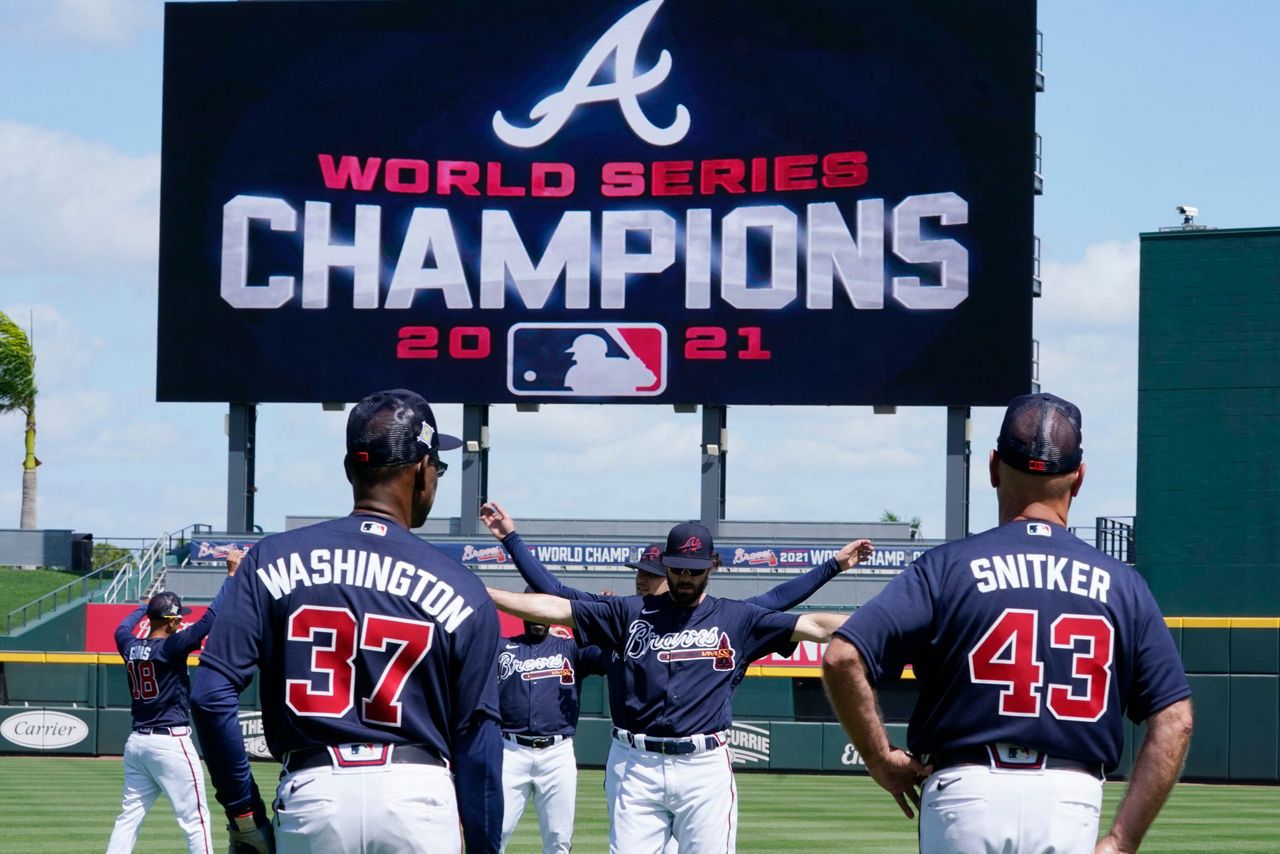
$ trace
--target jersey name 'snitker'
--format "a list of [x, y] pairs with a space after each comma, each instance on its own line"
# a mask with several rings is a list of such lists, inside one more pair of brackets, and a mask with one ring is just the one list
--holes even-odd
[[314, 746], [366, 741], [426, 744], [450, 759], [452, 734], [474, 718], [498, 718], [497, 685], [492, 672], [499, 635], [497, 612], [479, 580], [463, 566], [403, 528], [378, 517], [355, 515], [265, 538], [247, 554], [228, 591], [221, 618], [207, 645], [201, 666], [213, 667], [241, 691], [261, 662], [261, 697], [265, 737], [273, 755]]
[[139, 607], [129, 614], [116, 630], [114, 637], [117, 648], [124, 660], [132, 698], [131, 710], [134, 728], [164, 726], [177, 727], [189, 725], [190, 679], [187, 666], [187, 656], [199, 647], [210, 631], [216, 617], [217, 603], [216, 599], [199, 621], [189, 627], [166, 637], [138, 639], [133, 633], [139, 622], [145, 618], [146, 606]]
[[1012, 742], [1065, 758], [1101, 762], [1111, 769], [1118, 763], [1123, 743], [1122, 715], [1138, 721], [1191, 694], [1173, 639], [1144, 580], [1134, 569], [1099, 552], [1059, 526], [1032, 520], [1018, 520], [925, 553], [836, 631], [857, 646], [873, 683], [899, 678], [905, 663], [911, 663], [921, 690], [909, 727], [907, 744], [914, 753], [932, 753], [994, 742]]
[[579, 718], [582, 677], [604, 674], [606, 654], [598, 647], [580, 647], [574, 640], [549, 635], [537, 643], [530, 643], [521, 636], [504, 639], [498, 654], [498, 676], [503, 732], [530, 736], [573, 735]]
[[571, 604], [580, 644], [595, 644], [618, 655], [619, 662], [608, 670], [609, 681], [620, 680], [619, 693], [627, 698], [621, 709], [613, 703], [613, 724], [630, 731], [658, 737], [680, 737], [726, 730], [732, 722], [731, 701], [733, 690], [749, 663], [770, 652], [789, 654], [796, 648], [792, 638], [798, 617], [741, 602], [708, 596], [694, 608], [681, 607], [667, 594], [656, 596], [615, 597], [599, 602], [576, 600]]

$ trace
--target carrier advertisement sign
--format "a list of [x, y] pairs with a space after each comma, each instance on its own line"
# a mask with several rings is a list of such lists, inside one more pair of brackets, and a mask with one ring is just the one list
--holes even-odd
[[410, 386], [435, 402], [592, 402], [767, 404], [1001, 405], [1030, 386], [1035, 34], [1035, 0], [700, 0], [443, 0], [439, 2], [185, 3], [166, 6], [157, 396], [166, 401], [353, 401], [379, 387]]

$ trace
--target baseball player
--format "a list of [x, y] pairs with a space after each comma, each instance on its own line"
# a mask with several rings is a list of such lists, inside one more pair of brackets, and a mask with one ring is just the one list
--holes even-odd
[[597, 647], [580, 647], [571, 639], [550, 634], [548, 625], [525, 621], [523, 634], [505, 639], [498, 657], [499, 702], [504, 740], [502, 774], [504, 801], [502, 847], [504, 851], [531, 796], [538, 816], [544, 854], [568, 854], [571, 850], [577, 786], [577, 768], [573, 744], [580, 708], [581, 681], [584, 676], [604, 673], [605, 654]]
[[[458, 439], [438, 433], [431, 407], [414, 392], [400, 389], [372, 394], [354, 407], [348, 419], [345, 470], [354, 492], [354, 510], [347, 517], [265, 538], [246, 554], [208, 644], [192, 695], [195, 718], [217, 794], [229, 817], [232, 842], [243, 851], [425, 851], [457, 854], [464, 840], [468, 854], [498, 852], [502, 817], [501, 758], [496, 663], [499, 632], [496, 610], [474, 574], [409, 531], [425, 522], [446, 466], [438, 453], [460, 446]], [[237, 722], [237, 698], [257, 671], [267, 746], [284, 766], [275, 798], [274, 828], [253, 782]]]
[[[832, 703], [873, 778], [893, 795], [909, 818], [912, 800], [919, 809], [921, 851], [1094, 852], [1105, 772], [1117, 766], [1122, 748], [1122, 714], [1149, 727], [1111, 832], [1096, 847], [1097, 852], [1135, 851], [1173, 786], [1186, 752], [1191, 727], [1190, 690], [1175, 645], [1146, 583], [1133, 568], [1108, 557], [1074, 537], [1066, 528], [1069, 506], [1083, 483], [1081, 417], [1077, 407], [1051, 394], [1018, 396], [1008, 407], [988, 469], [998, 497], [999, 527], [928, 551], [840, 627], [824, 658], [824, 680]], [[908, 752], [890, 745], [876, 709], [874, 686], [899, 678], [905, 662], [911, 662], [921, 690], [908, 730]]]
[[[132, 731], [125, 744], [123, 803], [108, 843], [107, 854], [132, 851], [144, 818], [162, 790], [171, 802], [180, 827], [186, 835], [189, 851], [207, 854], [212, 850], [209, 815], [201, 765], [192, 741], [188, 708], [191, 686], [187, 666], [187, 655], [199, 648], [213, 625], [223, 595], [220, 591], [199, 621], [183, 630], [182, 617], [192, 612], [174, 592], [161, 592], [130, 613], [115, 630], [115, 642], [124, 662], [132, 696]], [[140, 639], [133, 634], [144, 615], [150, 624], [146, 639]], [[228, 576], [234, 575], [239, 561], [228, 560]]]
[[845, 618], [834, 614], [792, 615], [707, 595], [713, 548], [712, 537], [705, 527], [690, 522], [672, 528], [661, 558], [667, 570], [667, 593], [658, 595], [569, 600], [545, 595], [490, 590], [499, 607], [523, 619], [575, 626], [579, 644], [595, 644], [617, 655], [619, 663], [609, 673], [610, 683], [619, 682], [626, 697], [621, 705], [611, 700], [614, 728], [609, 765], [622, 768], [615, 789], [608, 793], [611, 820], [610, 851], [652, 854], [674, 837], [681, 849], [692, 852], [732, 852], [736, 849], [737, 799], [730, 759], [725, 748], [733, 691], [749, 662], [769, 652], [789, 653], [797, 640], [826, 641]]

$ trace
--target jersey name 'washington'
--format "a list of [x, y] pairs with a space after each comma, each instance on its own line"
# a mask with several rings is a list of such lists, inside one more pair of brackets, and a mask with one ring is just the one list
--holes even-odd
[[455, 592], [454, 588], [431, 572], [390, 556], [358, 549], [331, 549], [315, 548], [307, 552], [307, 560], [297, 551], [279, 557], [257, 568], [256, 573], [272, 598], [278, 600], [292, 593], [299, 584], [309, 587], [319, 585], [338, 584], [364, 588], [407, 598], [416, 604], [444, 630], [451, 633], [473, 613], [473, 608]]

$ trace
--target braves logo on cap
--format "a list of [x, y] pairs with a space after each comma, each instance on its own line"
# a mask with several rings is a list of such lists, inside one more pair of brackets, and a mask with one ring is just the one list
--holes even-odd
[[421, 430], [417, 440], [430, 448], [432, 444], [436, 431], [425, 419], [422, 424]]
[[513, 394], [527, 396], [592, 397], [635, 397], [660, 395], [665, 389], [667, 380], [666, 329], [658, 324], [630, 323], [519, 323], [511, 327], [508, 338], [508, 388]]
[[656, 545], [645, 548], [639, 560], [656, 562], [660, 560], [662, 552], [660, 547]]
[[678, 552], [684, 554], [700, 552], [703, 548], [703, 543], [699, 537], [691, 536], [682, 544], [678, 547]]

